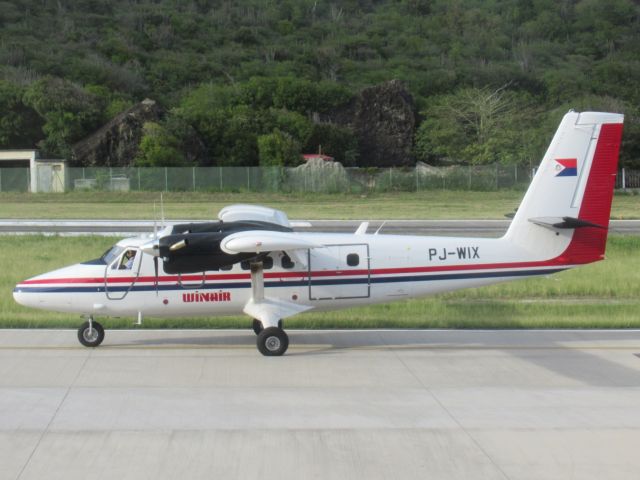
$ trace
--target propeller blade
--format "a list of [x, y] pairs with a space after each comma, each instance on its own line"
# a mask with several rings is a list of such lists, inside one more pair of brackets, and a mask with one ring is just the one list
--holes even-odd
[[155, 273], [154, 282], [156, 292], [156, 296], [158, 296], [158, 257], [156, 256], [153, 257], [154, 267], [154, 275]]

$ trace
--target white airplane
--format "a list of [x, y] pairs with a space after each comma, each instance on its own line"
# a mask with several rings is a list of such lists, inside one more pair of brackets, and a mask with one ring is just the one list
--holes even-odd
[[15, 301], [26, 306], [84, 315], [87, 320], [78, 330], [79, 341], [90, 348], [102, 344], [105, 331], [93, 316], [135, 316], [140, 323], [145, 315], [163, 317], [229, 315], [243, 312], [252, 318], [258, 349], [263, 355], [280, 356], [288, 349], [289, 339], [282, 326], [283, 319], [308, 310], [324, 311], [425, 296], [442, 292], [553, 273], [604, 259], [612, 198], [622, 132], [623, 114], [571, 111], [565, 115], [504, 237], [495, 239], [368, 234], [366, 221], [352, 234], [294, 232], [284, 212], [260, 206], [235, 205], [222, 209], [216, 222], [195, 223], [170, 226], [152, 236], [123, 239], [97, 259], [42, 274], [19, 283], [14, 290]]

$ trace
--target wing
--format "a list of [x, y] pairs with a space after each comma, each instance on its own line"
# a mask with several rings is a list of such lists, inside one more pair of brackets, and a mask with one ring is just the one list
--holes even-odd
[[275, 251], [286, 251], [301, 250], [315, 248], [322, 248], [322, 245], [299, 234], [291, 232], [263, 231], [245, 231], [232, 234], [224, 238], [220, 243], [220, 247], [222, 251], [229, 254], [246, 253], [257, 253]]

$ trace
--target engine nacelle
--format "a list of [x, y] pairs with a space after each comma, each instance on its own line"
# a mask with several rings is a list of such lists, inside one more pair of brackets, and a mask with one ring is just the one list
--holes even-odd
[[195, 273], [210, 270], [218, 270], [246, 260], [257, 259], [265, 256], [270, 252], [252, 253], [245, 253], [231, 254], [221, 251], [220, 242], [226, 237], [233, 233], [250, 230], [293, 231], [289, 228], [279, 225], [256, 221], [246, 222], [216, 222], [175, 225], [170, 234], [162, 237], [158, 241], [158, 256], [162, 258], [165, 273], [178, 274]]

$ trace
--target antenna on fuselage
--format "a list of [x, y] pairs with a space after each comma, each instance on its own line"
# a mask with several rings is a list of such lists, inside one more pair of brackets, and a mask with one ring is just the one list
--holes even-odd
[[164, 203], [163, 205], [163, 194], [161, 191], [160, 195], [160, 199], [161, 217], [161, 225], [163, 229], [165, 226]]
[[157, 227], [157, 216], [156, 203], [154, 200], [153, 207], [153, 238], [156, 239], [157, 239], [158, 234]]

